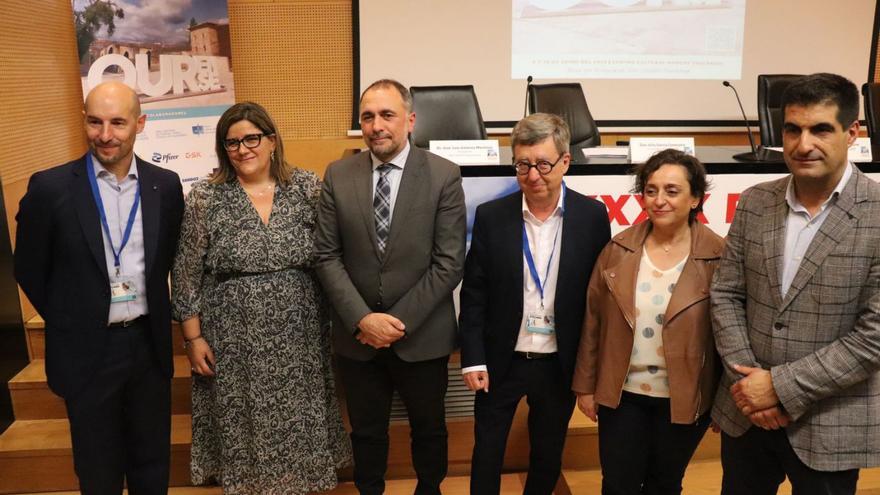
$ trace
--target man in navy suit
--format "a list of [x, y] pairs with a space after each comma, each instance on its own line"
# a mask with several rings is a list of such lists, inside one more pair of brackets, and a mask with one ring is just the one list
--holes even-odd
[[610, 226], [604, 205], [566, 188], [562, 180], [570, 164], [568, 127], [559, 116], [537, 113], [520, 120], [512, 132], [514, 166], [521, 191], [478, 206], [460, 296], [461, 305], [460, 320], [462, 370], [466, 385], [477, 392], [475, 403], [475, 444], [472, 458], [471, 493], [485, 495], [499, 493], [501, 472], [507, 438], [517, 406], [523, 396], [527, 397], [529, 408], [530, 463], [524, 494], [551, 494], [559, 477], [564, 439], [576, 399], [570, 389], [585, 307], [586, 290], [594, 262], [610, 237]]
[[85, 101], [84, 121], [90, 152], [75, 161], [33, 174], [18, 210], [14, 275], [31, 302], [46, 322], [46, 371], [49, 387], [64, 399], [70, 423], [75, 468], [83, 495], [121, 493], [125, 481], [131, 494], [167, 494], [170, 450], [170, 380], [173, 375], [168, 277], [176, 247], [184, 202], [178, 175], [150, 164], [133, 155], [135, 136], [143, 130], [146, 116], [141, 114], [137, 94], [122, 83], [108, 82], [95, 86]]

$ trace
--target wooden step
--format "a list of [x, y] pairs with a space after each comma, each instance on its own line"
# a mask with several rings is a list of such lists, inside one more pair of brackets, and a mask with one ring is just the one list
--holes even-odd
[[[45, 359], [45, 323], [41, 316], [37, 315], [25, 322], [25, 328], [27, 333], [28, 345], [32, 359]], [[179, 323], [172, 321], [172, 347], [175, 355], [185, 355], [185, 351], [183, 345], [182, 335], [179, 327]]]
[[599, 467], [598, 450], [598, 424], [587, 418], [576, 406], [569, 422], [569, 427], [563, 454], [563, 468], [580, 470], [595, 469]]
[[[14, 457], [13, 468], [2, 456], [2, 445], [4, 437], [0, 437], [0, 493], [4, 493], [5, 472], [21, 472], [19, 488], [31, 492], [75, 488], [75, 478], [72, 473], [65, 408], [62, 401], [49, 391], [45, 378], [45, 364], [42, 358], [44, 325], [41, 319], [35, 318], [26, 324], [33, 356], [40, 356], [14, 378], [9, 384], [17, 421], [10, 430], [14, 432], [30, 424], [36, 447], [24, 449]], [[563, 468], [574, 470], [598, 469], [598, 430], [596, 425], [576, 409], [570, 422], [563, 460]], [[188, 484], [189, 449], [190, 371], [188, 361], [182, 353], [175, 356], [175, 373], [172, 385], [172, 407], [176, 422], [185, 416], [187, 437], [185, 445], [177, 444], [173, 457], [172, 473], [186, 472], [186, 476], [175, 478], [181, 484]], [[449, 441], [449, 476], [468, 475], [473, 445], [473, 417], [468, 417], [448, 418]], [[389, 478], [411, 478], [415, 475], [411, 465], [409, 443], [409, 427], [405, 421], [394, 421], [390, 428], [391, 443], [388, 472]], [[505, 461], [505, 470], [523, 471], [528, 468], [527, 406], [524, 401], [517, 410], [510, 434]], [[63, 427], [67, 450], [40, 449], [45, 429], [57, 428], [59, 422]], [[709, 432], [696, 452], [695, 459], [718, 459], [720, 448], [719, 435]], [[67, 478], [42, 480], [43, 465], [59, 467], [53, 470], [66, 474]], [[182, 352], [179, 329], [174, 328], [175, 352]], [[350, 479], [350, 472], [343, 472], [343, 479]], [[30, 466], [25, 465], [23, 458], [29, 458]]]
[[[716, 495], [720, 492], [723, 469], [720, 460], [693, 460], [688, 466], [682, 484], [683, 488], [682, 493], [689, 495]], [[564, 469], [563, 474], [572, 493], [600, 493], [602, 476], [600, 470], [574, 470]], [[856, 493], [858, 495], [880, 495], [880, 468], [869, 468], [860, 470]], [[789, 481], [785, 479], [778, 489], [778, 495], [789, 495], [793, 492]]]
[[[466, 495], [470, 493], [469, 486], [470, 479], [466, 476], [448, 476], [441, 485], [442, 492], [447, 495]], [[500, 495], [520, 495], [523, 491], [524, 485], [521, 473], [502, 474]], [[415, 489], [416, 481], [412, 479], [401, 479], [397, 480], [387, 480], [385, 494], [390, 495], [411, 495]], [[177, 487], [169, 489], [169, 495], [222, 495], [222, 489], [218, 487]], [[321, 492], [321, 495], [357, 495], [358, 491], [350, 481], [340, 483], [338, 487], [326, 492]], [[53, 492], [51, 493], [32, 493], [19, 495], [79, 495], [79, 492]]]
[[[591, 470], [600, 468], [598, 445], [598, 424], [589, 419], [576, 407], [569, 423], [569, 427], [563, 454], [563, 468], [574, 470]], [[693, 456], [694, 461], [711, 460], [716, 460], [720, 458], [720, 435], [708, 430]]]
[[[77, 490], [78, 484], [73, 468], [69, 423], [66, 419], [47, 419], [45, 420], [16, 420], [0, 437], [0, 494], [6, 494], [41, 491]], [[189, 467], [191, 432], [191, 419], [189, 415], [172, 415], [171, 456], [171, 486], [189, 486]]]
[[[188, 487], [175, 487], [168, 490], [168, 495], [222, 495], [222, 488], [214, 486], [206, 487], [196, 487], [190, 486]], [[18, 495], [81, 495], [79, 491], [65, 491], [61, 492], [55, 491], [53, 492], [23, 493]], [[123, 489], [123, 494], [127, 495], [128, 491]], [[336, 495], [335, 491], [328, 494]], [[329, 495], [326, 493], [322, 493], [322, 495]]]
[[[16, 421], [0, 438], [0, 494], [69, 490], [77, 489], [77, 481], [74, 473], [68, 423], [66, 419]], [[389, 482], [389, 493], [411, 493], [415, 485], [414, 476], [410, 461], [409, 444], [409, 427], [402, 423], [391, 424], [390, 435], [398, 440], [393, 442], [389, 458], [388, 478], [398, 480]], [[191, 420], [189, 415], [173, 415], [172, 424], [171, 486], [189, 486], [189, 463], [191, 435]], [[459, 452], [453, 447], [450, 452], [449, 477], [443, 486], [457, 487], [453, 492], [466, 493], [471, 451]], [[450, 436], [460, 437], [470, 435], [470, 424], [457, 419], [449, 422]], [[512, 489], [503, 493], [521, 493], [522, 487], [519, 477], [511, 475], [505, 483]], [[350, 482], [329, 493], [341, 495], [353, 495], [357, 493]], [[340, 480], [351, 480], [350, 468], [339, 472]]]
[[[46, 380], [45, 369], [45, 361], [41, 359], [35, 359], [26, 367], [8, 382], [14, 413], [16, 420], [62, 419], [67, 417], [65, 406], [62, 399], [54, 394], [49, 388]], [[172, 414], [189, 414], [191, 410], [191, 395], [190, 366], [187, 356], [174, 356], [174, 376], [172, 380]]]
[[[691, 462], [683, 481], [683, 493], [690, 495], [716, 495], [720, 490], [722, 471], [720, 461]], [[601, 472], [597, 470], [565, 470], [563, 474], [572, 493], [599, 493], [601, 485]], [[878, 495], [880, 491], [880, 468], [861, 469], [856, 495]], [[512, 473], [502, 475], [500, 495], [518, 495], [522, 493], [525, 477], [523, 473]], [[469, 476], [450, 476], [445, 479], [441, 487], [445, 495], [467, 495], [469, 491]], [[404, 480], [387, 480], [386, 485], [386, 495], [408, 495], [412, 494], [416, 484], [411, 478]], [[218, 487], [177, 487], [169, 489], [169, 495], [222, 495], [222, 490]], [[357, 491], [351, 482], [343, 482], [335, 489], [321, 495], [357, 495]], [[44, 492], [19, 495], [78, 495], [80, 492]], [[779, 495], [787, 495], [791, 493], [790, 482], [784, 481], [779, 489]]]
[[[16, 421], [0, 439], [0, 494], [55, 490], [76, 489], [76, 480], [73, 473], [68, 424], [64, 418], [43, 420]], [[563, 462], [564, 468], [575, 472], [598, 468], [597, 425], [582, 415], [578, 410], [572, 416]], [[389, 431], [392, 441], [389, 458], [389, 478], [407, 478], [396, 483], [389, 483], [388, 493], [411, 493], [412, 471], [408, 444], [409, 428], [405, 422], [394, 422]], [[470, 455], [473, 442], [470, 418], [450, 418], [448, 424], [450, 439], [449, 465], [450, 483], [467, 487], [465, 482], [453, 478], [462, 477], [465, 481], [470, 467]], [[191, 438], [189, 415], [174, 415], [173, 420], [172, 449], [172, 486], [188, 485], [189, 445]], [[518, 471], [527, 469], [528, 441], [525, 432], [510, 436], [506, 468]], [[718, 435], [709, 432], [701, 445], [695, 459], [718, 458]], [[330, 493], [341, 494], [357, 493], [348, 484], [349, 491], [345, 491], [345, 485]], [[340, 473], [342, 479], [350, 479], [350, 471]], [[514, 475], [507, 484], [523, 481]], [[524, 409], [516, 414], [528, 414]], [[401, 490], [392, 490], [397, 484]]]

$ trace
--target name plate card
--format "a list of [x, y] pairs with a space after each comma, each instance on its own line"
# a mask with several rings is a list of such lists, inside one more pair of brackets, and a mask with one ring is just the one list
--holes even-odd
[[872, 149], [871, 142], [869, 137], [858, 137], [853, 145], [848, 148], [848, 159], [853, 162], [872, 162]]
[[630, 140], [630, 159], [631, 163], [640, 163], [644, 162], [653, 155], [660, 151], [671, 148], [693, 155], [695, 152], [694, 138], [690, 137], [632, 137]]
[[582, 152], [585, 158], [597, 157], [598, 158], [627, 158], [629, 155], [629, 148], [624, 146], [616, 147], [600, 147], [582, 148]]
[[499, 145], [497, 140], [431, 140], [429, 143], [429, 151], [447, 159], [459, 165], [500, 165]]

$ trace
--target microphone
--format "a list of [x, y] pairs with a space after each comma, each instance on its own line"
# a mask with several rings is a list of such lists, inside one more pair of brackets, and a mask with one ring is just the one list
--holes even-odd
[[778, 151], [764, 149], [763, 146], [759, 147], [755, 145], [751, 129], [739, 96], [737, 91], [733, 85], [725, 79], [722, 83], [725, 87], [729, 87], [734, 93], [740, 109], [747, 130], [747, 134], [751, 148], [751, 152], [737, 154], [732, 157], [737, 160], [751, 162], [774, 161], [779, 161], [783, 158]]
[[523, 118], [525, 118], [528, 114], [529, 93], [529, 89], [533, 80], [533, 78], [530, 74], [527, 78], [526, 92], [524, 109]]

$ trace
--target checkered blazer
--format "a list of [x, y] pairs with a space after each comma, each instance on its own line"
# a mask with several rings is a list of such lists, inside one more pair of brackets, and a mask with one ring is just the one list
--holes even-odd
[[807, 251], [785, 299], [781, 297], [780, 282], [782, 272], [786, 220], [789, 209], [784, 197], [790, 176], [749, 188], [740, 198], [720, 266], [716, 269], [711, 291], [712, 315], [716, 345], [725, 367], [711, 415], [727, 435], [739, 436], [752, 425], [738, 410], [729, 390], [739, 376], [732, 368], [733, 363], [762, 367], [771, 371], [773, 384], [784, 408], [794, 420], [786, 432], [796, 454], [809, 468], [832, 471], [880, 465], [880, 278], [880, 186], [856, 169], [836, 201]]

